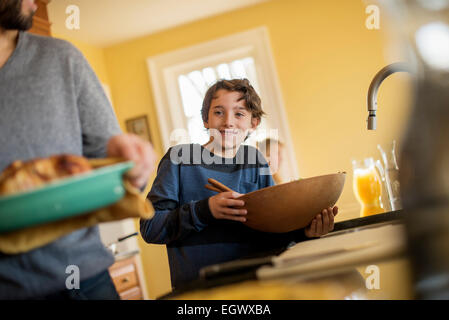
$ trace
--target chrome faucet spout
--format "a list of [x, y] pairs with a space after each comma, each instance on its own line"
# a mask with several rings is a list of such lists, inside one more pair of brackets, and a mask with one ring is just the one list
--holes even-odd
[[368, 130], [375, 130], [377, 127], [376, 110], [377, 112], [377, 97], [379, 88], [382, 82], [389, 76], [394, 73], [399, 72], [407, 72], [411, 73], [411, 70], [408, 64], [401, 62], [397, 62], [386, 66], [377, 73], [373, 79], [370, 85], [368, 92], [368, 96], [367, 100], [368, 110], [367, 126]]

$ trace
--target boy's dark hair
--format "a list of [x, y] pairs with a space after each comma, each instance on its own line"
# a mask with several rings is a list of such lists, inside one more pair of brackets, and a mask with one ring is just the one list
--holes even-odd
[[211, 102], [216, 96], [216, 92], [222, 89], [233, 92], [240, 92], [243, 94], [239, 100], [245, 99], [246, 106], [251, 113], [254, 118], [260, 119], [265, 113], [262, 109], [261, 104], [261, 100], [259, 96], [255, 90], [251, 85], [248, 79], [233, 79], [231, 80], [220, 80], [210, 87], [207, 91], [204, 98], [201, 111], [203, 121], [207, 123], [208, 121], [208, 115], [211, 103]]

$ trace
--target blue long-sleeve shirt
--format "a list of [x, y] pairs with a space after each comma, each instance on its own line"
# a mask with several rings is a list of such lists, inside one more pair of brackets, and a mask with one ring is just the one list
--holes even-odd
[[148, 197], [154, 206], [155, 214], [151, 220], [141, 220], [140, 225], [141, 234], [147, 243], [167, 244], [172, 286], [178, 287], [198, 277], [200, 269], [205, 266], [246, 257], [265, 251], [285, 247], [292, 241], [300, 241], [305, 238], [303, 230], [282, 234], [260, 232], [246, 226], [241, 222], [214, 219], [208, 205], [208, 198], [217, 193], [205, 188], [208, 178], [214, 178], [235, 191], [243, 194], [274, 185], [267, 162], [258, 150], [250, 146], [241, 146], [233, 159], [227, 159], [217, 156], [198, 144], [187, 144], [170, 148], [159, 164], [156, 178]]

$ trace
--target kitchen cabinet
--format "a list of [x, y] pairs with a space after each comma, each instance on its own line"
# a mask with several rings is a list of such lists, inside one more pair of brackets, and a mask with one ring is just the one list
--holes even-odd
[[142, 300], [143, 298], [142, 282], [139, 278], [137, 263], [137, 255], [132, 257], [117, 261], [109, 268], [109, 272], [117, 291], [120, 296], [121, 300]]
[[51, 36], [51, 32], [50, 28], [51, 24], [49, 21], [48, 15], [47, 6], [50, 1], [51, 0], [36, 0], [36, 4], [38, 5], [38, 8], [33, 18], [33, 25], [29, 32], [32, 33], [45, 36]]

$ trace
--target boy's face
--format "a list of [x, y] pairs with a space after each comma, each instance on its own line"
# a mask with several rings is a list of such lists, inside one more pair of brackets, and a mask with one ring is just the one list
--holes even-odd
[[245, 100], [243, 99], [239, 100], [242, 95], [242, 93], [222, 89], [217, 91], [214, 99], [212, 99], [208, 115], [208, 122], [204, 122], [204, 127], [210, 130], [210, 136], [214, 138], [213, 143], [224, 151], [226, 150], [238, 148], [245, 139], [249, 132], [255, 129], [260, 122], [261, 119], [253, 118], [251, 112], [247, 109]]

